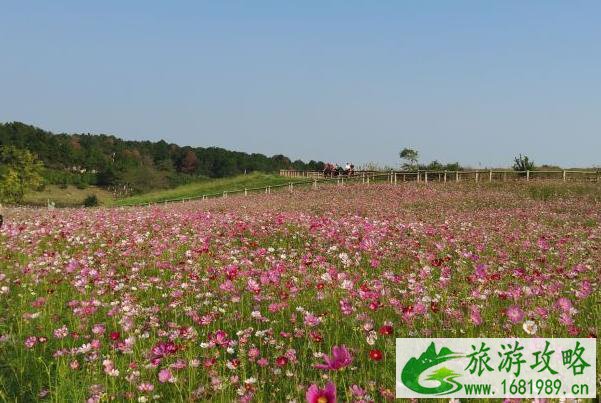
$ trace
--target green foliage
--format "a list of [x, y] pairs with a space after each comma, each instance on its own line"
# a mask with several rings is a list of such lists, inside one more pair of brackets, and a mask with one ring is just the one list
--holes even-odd
[[[323, 170], [323, 162], [312, 161], [308, 163], [298, 160], [293, 162], [285, 156], [279, 155], [268, 157], [262, 154], [237, 152], [215, 147], [181, 147], [175, 144], [169, 144], [163, 140], [157, 142], [143, 141], [126, 141], [110, 135], [72, 134], [54, 134], [32, 126], [17, 122], [0, 124], [0, 145], [10, 145], [36, 153], [46, 166], [51, 184], [71, 184], [76, 185], [81, 182], [91, 185], [96, 184], [103, 187], [126, 187], [138, 192], [187, 182], [182, 177], [187, 175], [191, 178], [204, 177], [221, 178], [255, 171], [266, 172], [276, 172], [282, 169]], [[74, 179], [74, 175], [81, 177], [79, 182]]]
[[21, 203], [28, 205], [46, 207], [49, 201], [54, 202], [56, 207], [81, 207], [85, 198], [92, 194], [96, 196], [100, 205], [110, 206], [113, 202], [114, 194], [108, 190], [91, 185], [85, 189], [79, 189], [78, 187], [70, 185], [66, 188], [61, 188], [57, 185], [47, 185], [43, 191], [27, 191]]
[[43, 178], [41, 174], [43, 166], [32, 153], [27, 150], [19, 149], [13, 146], [8, 146], [0, 145], [0, 201], [12, 203], [20, 203], [26, 191], [30, 189], [37, 189], [43, 182]]
[[0, 181], [0, 201], [5, 202], [11, 202], [16, 203], [22, 199], [23, 193], [21, 190], [20, 185], [18, 174], [15, 170], [9, 169], [2, 169], [5, 171], [2, 175], [2, 179]]
[[403, 165], [407, 168], [412, 168], [417, 166], [418, 162], [419, 155], [418, 151], [408, 148], [403, 148], [399, 153], [399, 157], [407, 161], [408, 162]]
[[531, 171], [535, 169], [535, 165], [533, 161], [530, 160], [528, 156], [522, 156], [522, 154], [518, 154], [520, 155], [514, 158], [514, 162], [513, 169], [516, 171]]
[[99, 205], [99, 202], [97, 196], [93, 194], [91, 194], [84, 199], [83, 204], [86, 207], [95, 207]]
[[382, 165], [376, 162], [368, 162], [358, 167], [359, 170], [368, 171], [389, 171], [394, 170], [394, 168], [390, 166], [386, 165]]
[[45, 183], [49, 185], [59, 185], [63, 186], [68, 185], [74, 185], [79, 187], [83, 186], [85, 187], [96, 184], [97, 178], [96, 174], [93, 174], [89, 172], [84, 173], [65, 171], [66, 170], [55, 169], [44, 167], [42, 174]]
[[443, 164], [436, 160], [433, 161], [426, 165], [419, 165], [419, 169], [421, 170], [434, 171], [459, 171], [463, 169], [458, 162], [452, 163]]
[[587, 198], [595, 203], [601, 200], [601, 188], [595, 184], [565, 184], [549, 183], [547, 184], [535, 184], [529, 185], [526, 189], [528, 194], [533, 200], [542, 201], [548, 201], [560, 198], [566, 199], [571, 198]]
[[195, 182], [172, 189], [152, 192], [117, 200], [114, 204], [119, 205], [142, 204], [151, 202], [156, 203], [164, 200], [194, 197], [203, 195], [221, 193], [225, 191], [243, 190], [245, 188], [251, 189], [256, 187], [273, 186], [285, 184], [289, 183], [291, 178], [255, 172], [247, 175], [240, 175], [229, 178], [199, 180]]
[[163, 189], [168, 188], [169, 182], [166, 173], [161, 171], [158, 171], [152, 167], [147, 165], [140, 165], [142, 166], [133, 167], [124, 172], [120, 176], [120, 182], [125, 183], [129, 186], [134, 193], [140, 193], [147, 192], [154, 189]]

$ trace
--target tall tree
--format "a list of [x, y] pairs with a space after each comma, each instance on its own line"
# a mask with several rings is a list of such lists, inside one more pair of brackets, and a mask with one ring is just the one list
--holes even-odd
[[409, 162], [405, 164], [405, 166], [413, 168], [413, 167], [417, 167], [419, 155], [418, 151], [409, 148], [405, 148], [400, 151], [399, 155], [401, 159], [408, 161]]
[[0, 146], [0, 200], [5, 202], [20, 203], [26, 191], [33, 188], [39, 187], [42, 183], [42, 174], [43, 164], [31, 152], [11, 146]]
[[199, 161], [195, 153], [191, 150], [187, 150], [184, 155], [183, 159], [182, 159], [180, 168], [183, 173], [194, 173], [197, 169], [199, 165]]

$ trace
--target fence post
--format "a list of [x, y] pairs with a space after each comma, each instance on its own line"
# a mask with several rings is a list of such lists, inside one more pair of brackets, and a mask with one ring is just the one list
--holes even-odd
[[396, 186], [397, 182], [397, 174], [395, 171], [394, 176], [394, 183]]
[[477, 184], [479, 177], [479, 173], [477, 170], [475, 174], [475, 180]]
[[563, 178], [564, 183], [566, 180], [566, 170], [563, 170], [562, 174]]
[[367, 183], [369, 186], [370, 180], [370, 178], [368, 174], [367, 179]]
[[416, 181], [419, 182], [420, 182], [420, 178], [419, 169], [417, 171]]
[[444, 181], [446, 184], [447, 180], [447, 172], [445, 169], [444, 174]]
[[489, 173], [489, 182], [492, 182], [492, 170], [490, 170]]
[[314, 179], [313, 185], [314, 189], [317, 189], [317, 179]]
[[245, 188], [244, 191], [244, 196], [247, 196], [248, 194], [247, 188]]
[[503, 182], [507, 181], [506, 180], [506, 177], [507, 173], [505, 170], [503, 173]]
[[530, 172], [528, 169], [526, 172], [526, 180], [529, 181], [530, 179]]
[[428, 183], [428, 173], [426, 170], [424, 173], [424, 182], [427, 183]]
[[365, 183], [365, 174], [366, 173], [362, 172], [362, 183]]
[[341, 185], [344, 186], [344, 177], [342, 177], [341, 180]]
[[456, 171], [456, 179], [455, 177], [457, 183], [458, 181], [459, 183], [459, 171]]

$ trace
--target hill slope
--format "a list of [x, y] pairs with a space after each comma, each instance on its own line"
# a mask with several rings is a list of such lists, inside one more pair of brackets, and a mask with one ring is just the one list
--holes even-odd
[[114, 201], [114, 205], [128, 205], [160, 202], [165, 200], [186, 198], [218, 193], [226, 191], [242, 190], [245, 188], [272, 186], [284, 184], [290, 182], [290, 178], [283, 177], [276, 175], [260, 173], [254, 173], [246, 175], [241, 175], [229, 178], [215, 179], [208, 179], [204, 181], [194, 183], [180, 186], [176, 188], [167, 190], [152, 192], [136, 196], [120, 199]]
[[77, 134], [56, 134], [19, 122], [0, 124], [0, 145], [11, 145], [32, 151], [43, 161], [47, 171], [45, 175], [49, 184], [63, 184], [83, 182], [90, 185], [126, 187], [135, 192], [143, 192], [156, 189], [167, 188], [193, 181], [201, 177], [221, 178], [254, 171], [269, 172], [276, 172], [280, 169], [322, 169], [324, 163], [313, 161], [306, 163], [299, 160], [293, 162], [287, 157], [283, 155], [266, 156], [262, 154], [232, 151], [216, 147], [193, 147], [170, 144], [162, 140], [157, 142], [124, 140], [111, 135]]

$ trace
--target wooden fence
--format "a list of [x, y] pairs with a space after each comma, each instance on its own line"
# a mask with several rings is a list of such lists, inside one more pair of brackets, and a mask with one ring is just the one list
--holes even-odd
[[[601, 177], [601, 171], [583, 170], [540, 170], [526, 171], [504, 170], [477, 170], [455, 171], [418, 171], [356, 171], [350, 178], [360, 178], [363, 183], [387, 177], [388, 182], [393, 183], [409, 181], [424, 182], [450, 182], [473, 181], [477, 182], [510, 181], [518, 181], [552, 180], [565, 182], [570, 181], [576, 181], [599, 182]], [[317, 171], [280, 170], [280, 176], [299, 178], [325, 178], [323, 172]], [[327, 176], [331, 178], [349, 178], [346, 174], [337, 176]]]
[[333, 184], [342, 185], [353, 182], [357, 182], [362, 180], [366, 183], [375, 182], [384, 182], [389, 180], [389, 174], [385, 173], [374, 173], [367, 177], [362, 178], [361, 176], [325, 178], [322, 173], [321, 177], [314, 176], [313, 178], [276, 185], [252, 188], [234, 189], [216, 193], [207, 194], [155, 201], [151, 202], [123, 204], [122, 207], [142, 206], [146, 206], [179, 202], [186, 202], [196, 200], [205, 200], [211, 198], [216, 198], [221, 197], [226, 198], [235, 195], [239, 195], [246, 196], [259, 193], [270, 194], [273, 192], [285, 190], [293, 193], [294, 189], [302, 186], [317, 189], [322, 184]]
[[145, 203], [134, 203], [122, 206], [137, 206], [162, 204], [198, 200], [221, 197], [225, 198], [235, 195], [246, 196], [259, 193], [269, 194], [282, 190], [292, 192], [297, 188], [302, 186], [317, 189], [320, 184], [329, 184], [344, 185], [348, 183], [389, 183], [394, 184], [411, 181], [424, 183], [433, 182], [461, 182], [469, 181], [482, 182], [505, 181], [532, 181], [539, 180], [580, 181], [599, 182], [601, 177], [601, 171], [569, 170], [537, 171], [490, 170], [456, 171], [357, 171], [351, 176], [342, 175], [333, 177], [325, 177], [321, 171], [303, 171], [281, 170], [279, 175], [292, 178], [303, 178], [298, 181], [292, 181], [286, 184], [275, 185], [251, 188], [234, 189], [217, 193], [205, 194], [189, 197], [184, 197]]

